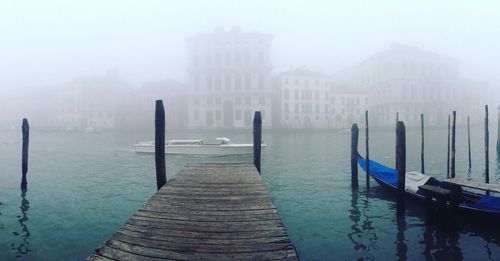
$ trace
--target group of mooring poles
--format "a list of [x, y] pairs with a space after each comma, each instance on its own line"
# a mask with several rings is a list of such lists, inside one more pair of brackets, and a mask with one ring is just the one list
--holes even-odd
[[[406, 165], [406, 132], [404, 123], [401, 121], [397, 121], [396, 132], [396, 165], [398, 180], [397, 210], [398, 215], [404, 215], [404, 196]], [[358, 125], [354, 123], [351, 129], [351, 188], [359, 188], [358, 179], [358, 168], [357, 164], [359, 155], [358, 148], [358, 144], [359, 130]], [[368, 111], [366, 111], [365, 115], [366, 133], [365, 131], [366, 143], [366, 187], [370, 188], [370, 181], [369, 144], [369, 126]], [[424, 147], [424, 135], [422, 132], [422, 171], [424, 168], [424, 155], [423, 151]], [[423, 114], [422, 116], [422, 125], [423, 123]]]
[[[396, 115], [396, 167], [398, 179], [397, 208], [398, 215], [404, 215], [404, 202], [405, 184], [406, 162], [406, 131], [404, 122], [399, 120], [399, 112]], [[452, 111], [452, 116], [448, 115], [448, 135], [447, 158], [447, 178], [456, 178], [456, 111]], [[358, 179], [358, 144], [359, 130], [358, 125], [354, 123], [351, 129], [351, 188], [359, 188]], [[488, 105], [485, 105], [485, 117], [484, 121], [485, 129], [485, 182], [489, 184], [489, 126]], [[370, 187], [369, 139], [369, 126], [368, 111], [365, 112], [366, 140], [366, 188]], [[420, 116], [421, 130], [421, 173], [425, 174], [425, 126], [424, 115], [423, 112]], [[470, 133], [470, 115], [467, 118], [468, 148], [469, 172], [472, 167]], [[497, 157], [500, 159], [500, 105], [498, 111]]]
[[[159, 190], [166, 184], [167, 180], [166, 172], [165, 149], [165, 112], [164, 105], [162, 100], [156, 100], [155, 113], [155, 166], [156, 170], [157, 190]], [[261, 155], [262, 133], [262, 119], [260, 111], [256, 111], [254, 115], [253, 124], [253, 150], [254, 164], [260, 175], [261, 171]]]

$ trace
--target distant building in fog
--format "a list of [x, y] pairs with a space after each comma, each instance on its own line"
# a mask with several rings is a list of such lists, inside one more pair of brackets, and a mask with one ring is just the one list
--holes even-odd
[[187, 38], [189, 57], [188, 66], [189, 84], [188, 128], [242, 128], [251, 126], [254, 112], [259, 109], [262, 113], [264, 127], [270, 127], [272, 121], [271, 114], [272, 102], [271, 75], [272, 67], [270, 59], [270, 49], [273, 35], [255, 32], [241, 32], [237, 27], [227, 31], [218, 27], [214, 33], [200, 34]]
[[345, 128], [350, 126], [354, 121], [358, 121], [362, 116], [367, 107], [368, 100], [365, 91], [342, 88], [335, 84], [331, 77], [326, 75], [303, 68], [282, 73], [277, 77], [276, 82], [277, 100], [278, 108], [275, 115], [280, 121], [278, 126], [284, 128]]
[[458, 88], [460, 83], [459, 70], [459, 65], [456, 60], [414, 47], [399, 45], [393, 45], [390, 49], [377, 53], [366, 60], [345, 71], [340, 76], [349, 87], [367, 89], [370, 100], [371, 119], [378, 125], [387, 126], [393, 126], [398, 111], [401, 119], [408, 125], [418, 125], [420, 121], [420, 113], [425, 113], [427, 125], [441, 125], [447, 123], [447, 116], [452, 109], [456, 109], [460, 94]]
[[82, 130], [88, 128], [97, 130], [110, 129], [115, 127], [115, 115], [116, 95], [121, 87], [123, 87], [123, 83], [117, 79], [115, 73], [109, 73], [103, 76], [93, 76], [81, 77], [71, 81], [59, 87], [53, 98], [54, 104], [49, 121], [49, 127], [64, 130]]
[[118, 108], [119, 113], [117, 119], [119, 120], [121, 127], [129, 129], [154, 129], [155, 101], [159, 99], [163, 100], [165, 110], [166, 126], [167, 129], [183, 129], [187, 127], [187, 105], [186, 86], [174, 80], [163, 80], [161, 81], [147, 82], [142, 84], [139, 89], [134, 90], [126, 95], [126, 99], [122, 100]]

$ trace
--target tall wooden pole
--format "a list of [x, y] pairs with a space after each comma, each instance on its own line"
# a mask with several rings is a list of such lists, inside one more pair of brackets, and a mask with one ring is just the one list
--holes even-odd
[[497, 152], [497, 159], [500, 159], [500, 106], [498, 106], [497, 119], [497, 148], [496, 146]]
[[424, 115], [422, 112], [421, 117], [421, 173], [425, 174], [425, 160], [424, 143]]
[[404, 212], [405, 206], [404, 207], [405, 184], [406, 162], [406, 139], [405, 126], [403, 122], [399, 121], [397, 125], [396, 136], [396, 154], [397, 186], [398, 191], [397, 196], [397, 216], [404, 216]]
[[451, 124], [450, 115], [448, 115], [448, 148], [447, 146], [448, 156], [446, 158], [446, 178], [450, 178], [450, 132]]
[[253, 149], [254, 163], [260, 175], [261, 172], [261, 155], [262, 133], [262, 122], [261, 113], [260, 111], [256, 111], [254, 115], [253, 126]]
[[468, 156], [469, 168], [469, 172], [470, 172], [472, 168], [471, 157], [471, 146], [470, 129], [470, 116], [467, 117], [467, 122], [468, 138]]
[[369, 149], [369, 117], [368, 110], [365, 111], [366, 130], [366, 187], [369, 188], [370, 188], [370, 177], [369, 172], [370, 174]]
[[28, 169], [28, 158], [29, 138], [29, 126], [27, 118], [23, 118], [22, 123], [22, 174], [21, 189], [26, 190], [27, 188], [27, 177], [26, 177]]
[[156, 170], [157, 190], [159, 190], [162, 186], [166, 184], [166, 173], [165, 150], [165, 112], [162, 100], [156, 100], [155, 115], [155, 162]]
[[484, 129], [485, 127], [485, 182], [488, 183], [489, 183], [489, 120], [488, 105], [485, 105], [485, 121], [484, 119], [485, 124]]
[[351, 187], [354, 188], [358, 188], [358, 167], [357, 163], [358, 157], [358, 140], [359, 130], [357, 124], [353, 124], [351, 130]]
[[456, 174], [455, 162], [456, 150], [455, 146], [456, 144], [456, 111], [453, 111], [452, 122], [452, 128], [451, 147], [451, 178], [455, 178]]

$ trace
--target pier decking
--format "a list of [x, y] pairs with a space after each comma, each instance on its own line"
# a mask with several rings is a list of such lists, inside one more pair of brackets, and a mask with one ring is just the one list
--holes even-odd
[[156, 260], [160, 259], [175, 260], [299, 260], [291, 242], [257, 170], [252, 163], [205, 163], [186, 166], [153, 196], [130, 218], [126, 224], [91, 255], [87, 260]]

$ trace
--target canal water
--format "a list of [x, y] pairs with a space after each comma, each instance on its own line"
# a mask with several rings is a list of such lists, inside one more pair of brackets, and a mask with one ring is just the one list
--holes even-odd
[[[394, 196], [385, 192], [372, 180], [372, 189], [366, 190], [364, 186], [364, 173], [360, 171], [360, 187], [357, 191], [350, 188], [350, 135], [331, 132], [313, 132], [279, 133], [264, 130], [263, 139], [270, 146], [263, 151], [262, 176], [292, 240], [302, 260], [393, 260], [397, 259], [420, 260], [500, 260], [500, 222], [490, 224], [467, 222], [460, 224], [457, 232], [445, 232], [424, 226], [425, 213], [422, 207], [407, 203], [406, 217], [404, 221], [395, 218]], [[155, 191], [154, 157], [147, 155], [138, 155], [133, 152], [132, 144], [137, 141], [151, 139], [153, 133], [61, 133], [32, 131], [30, 138], [30, 151], [27, 193], [22, 193], [19, 188], [21, 171], [20, 156], [20, 133], [11, 131], [0, 132], [0, 260], [20, 259], [33, 260], [81, 260], [114, 233]], [[479, 126], [472, 131], [473, 169], [468, 172], [466, 133], [464, 129], [457, 129], [457, 177], [484, 180], [484, 140]], [[442, 179], [446, 177], [446, 158], [447, 130], [440, 129], [426, 131], [426, 173]], [[390, 166], [394, 165], [395, 132], [389, 129], [371, 132], [371, 158]], [[170, 179], [187, 162], [227, 161], [251, 161], [253, 157], [203, 157], [167, 156], [167, 174]], [[407, 131], [407, 170], [420, 170], [420, 138], [418, 130]], [[167, 138], [201, 138], [214, 141], [216, 133], [167, 131]], [[500, 183], [500, 163], [496, 160], [494, 147], [497, 140], [491, 138], [491, 182]], [[234, 142], [252, 142], [251, 129], [244, 133], [217, 133], [232, 138]], [[360, 131], [360, 153], [364, 154], [364, 132]]]

